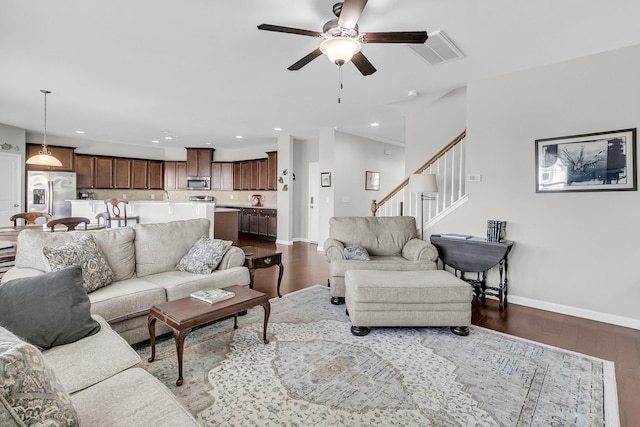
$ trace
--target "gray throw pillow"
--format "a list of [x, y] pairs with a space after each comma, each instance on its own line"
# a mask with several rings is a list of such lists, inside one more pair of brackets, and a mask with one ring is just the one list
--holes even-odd
[[203, 236], [195, 242], [188, 252], [180, 261], [176, 267], [177, 270], [199, 274], [210, 274], [217, 268], [228, 248], [232, 245], [232, 241], [216, 239], [211, 239]]
[[71, 265], [78, 265], [82, 267], [82, 276], [84, 285], [87, 293], [92, 292], [99, 288], [109, 284], [113, 281], [113, 272], [102, 253], [99, 249], [92, 235], [88, 234], [79, 239], [64, 245], [53, 248], [46, 246], [42, 249], [44, 257], [48, 261], [51, 271], [56, 271]]
[[90, 316], [90, 302], [83, 285], [81, 267], [72, 266], [62, 270], [29, 277], [12, 280], [0, 285], [0, 325], [32, 344], [41, 348], [48, 348], [77, 341], [82, 338], [97, 333], [101, 325]]
[[70, 397], [41, 353], [33, 346], [20, 340], [6, 329], [0, 327], [0, 426], [80, 426], [79, 418]]
[[370, 256], [365, 248], [359, 245], [348, 245], [343, 249], [343, 254], [346, 260], [366, 261], [370, 261]]

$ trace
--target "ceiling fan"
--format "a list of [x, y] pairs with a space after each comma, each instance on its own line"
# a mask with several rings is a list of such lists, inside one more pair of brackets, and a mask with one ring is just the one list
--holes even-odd
[[326, 54], [330, 60], [340, 67], [351, 60], [364, 77], [374, 73], [376, 69], [361, 51], [361, 43], [411, 43], [420, 44], [425, 43], [428, 37], [426, 31], [395, 32], [374, 32], [360, 33], [357, 22], [368, 0], [346, 0], [333, 5], [333, 12], [336, 18], [330, 20], [324, 24], [322, 32], [267, 24], [262, 24], [256, 27], [260, 30], [288, 33], [324, 38], [319, 47], [295, 63], [288, 67], [288, 70], [298, 70], [322, 54]]

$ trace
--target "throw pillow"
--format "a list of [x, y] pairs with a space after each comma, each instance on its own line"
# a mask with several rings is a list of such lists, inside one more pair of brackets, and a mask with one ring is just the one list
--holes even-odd
[[232, 241], [216, 239], [210, 239], [203, 236], [195, 242], [188, 252], [180, 261], [177, 266], [177, 270], [199, 274], [210, 274], [217, 268], [225, 253], [232, 244]]
[[113, 281], [113, 272], [102, 253], [99, 249], [92, 235], [88, 234], [75, 241], [55, 248], [46, 246], [42, 249], [44, 256], [48, 262], [52, 271], [56, 271], [71, 265], [81, 265], [83, 281], [87, 294], [99, 288], [109, 284]]
[[72, 266], [59, 271], [8, 281], [0, 286], [0, 325], [6, 328], [30, 343], [43, 348], [74, 342], [84, 337], [97, 333], [100, 329], [100, 324], [90, 316], [90, 302], [83, 286], [81, 267]]
[[0, 327], [0, 408], [5, 410], [5, 418], [2, 425], [10, 419], [15, 422], [7, 425], [72, 426], [80, 426], [79, 418], [68, 394], [64, 389], [51, 367], [47, 364], [42, 354], [33, 346], [22, 341], [5, 329]]
[[365, 248], [359, 245], [349, 245], [344, 248], [343, 253], [346, 260], [366, 261], [370, 261], [370, 256]]

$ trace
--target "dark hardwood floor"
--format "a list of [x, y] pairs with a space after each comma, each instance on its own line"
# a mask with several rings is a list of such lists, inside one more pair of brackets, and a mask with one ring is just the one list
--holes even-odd
[[[638, 404], [640, 393], [640, 330], [631, 329], [517, 305], [510, 303], [505, 311], [499, 312], [496, 300], [488, 300], [485, 306], [473, 304], [472, 324], [535, 341], [608, 360], [615, 361], [621, 427], [640, 427], [640, 404]], [[317, 244], [297, 243], [291, 246], [277, 245], [272, 242], [241, 238], [239, 244], [269, 247], [281, 251], [284, 270], [281, 291], [282, 295], [317, 284], [327, 285], [328, 264], [321, 253], [317, 251]], [[276, 297], [277, 268], [257, 269], [254, 280], [255, 288], [266, 293], [271, 297]]]

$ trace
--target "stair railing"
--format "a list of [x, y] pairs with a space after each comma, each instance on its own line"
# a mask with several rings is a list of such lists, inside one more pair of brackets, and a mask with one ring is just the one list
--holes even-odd
[[432, 223], [434, 219], [466, 199], [465, 185], [465, 145], [466, 132], [465, 130], [413, 173], [417, 174], [426, 173], [437, 174], [438, 192], [436, 200], [423, 202], [419, 194], [407, 192], [406, 187], [410, 179], [408, 177], [379, 202], [373, 200], [371, 206], [372, 216], [396, 216], [409, 215], [419, 218], [420, 212], [420, 203], [425, 203], [424, 208], [425, 223], [418, 226], [422, 227]]

